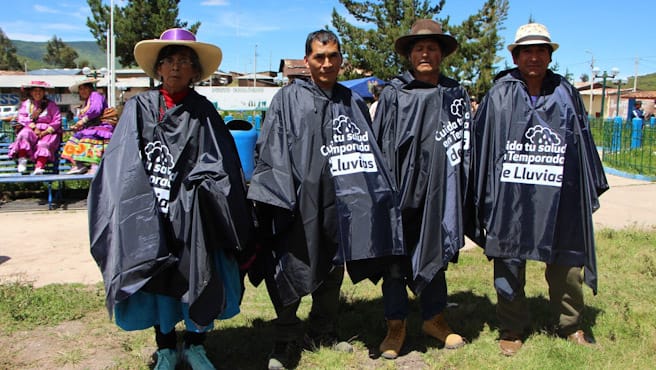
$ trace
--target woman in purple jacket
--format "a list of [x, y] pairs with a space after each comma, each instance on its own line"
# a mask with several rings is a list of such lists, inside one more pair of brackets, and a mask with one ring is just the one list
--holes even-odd
[[28, 160], [35, 161], [35, 169], [32, 175], [39, 175], [44, 173], [47, 162], [53, 162], [61, 140], [61, 117], [59, 109], [55, 103], [47, 98], [45, 92], [46, 87], [51, 89], [51, 85], [44, 81], [33, 81], [28, 84], [22, 86], [23, 91], [27, 89], [29, 97], [20, 105], [17, 121], [17, 133], [16, 140], [9, 147], [9, 157], [17, 159], [17, 172], [22, 173], [26, 171]]
[[76, 132], [69, 139], [63, 149], [62, 158], [67, 159], [72, 163], [72, 167], [68, 174], [94, 173], [96, 168], [100, 161], [107, 145], [112, 136], [116, 119], [115, 115], [111, 116], [106, 114], [107, 103], [103, 95], [94, 90], [94, 85], [99, 79], [87, 78], [76, 83], [68, 88], [74, 93], [77, 91], [83, 103], [76, 116], [78, 121], [71, 127]]

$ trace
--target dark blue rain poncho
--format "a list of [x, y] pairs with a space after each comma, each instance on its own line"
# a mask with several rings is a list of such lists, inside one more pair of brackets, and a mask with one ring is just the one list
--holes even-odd
[[417, 295], [430, 282], [438, 271], [456, 259], [459, 250], [464, 244], [463, 211], [464, 193], [467, 173], [465, 153], [468, 149], [468, 141], [471, 110], [469, 97], [464, 88], [452, 79], [441, 75], [437, 86], [418, 81], [409, 71], [391, 81], [390, 85], [384, 89], [380, 96], [373, 127], [382, 151], [389, 163], [392, 176], [399, 190], [405, 242], [408, 253], [411, 257], [411, 266], [406, 266], [410, 287]]
[[396, 192], [372, 133], [367, 108], [362, 99], [340, 84], [335, 85], [330, 98], [312, 82], [295, 80], [293, 84], [284, 87], [275, 95], [269, 108], [256, 147], [256, 165], [249, 188], [248, 197], [256, 202], [260, 234], [264, 235], [263, 246], [266, 251], [272, 250], [276, 261], [275, 279], [283, 304], [288, 304], [315, 290], [333, 266], [346, 263], [349, 274], [354, 283], [366, 277], [374, 278], [381, 273], [385, 264], [377, 262], [378, 257], [404, 254]]
[[225, 283], [212, 258], [219, 250], [233, 255], [249, 246], [254, 233], [253, 206], [246, 198], [246, 187], [234, 140], [219, 115], [207, 99], [192, 90], [179, 105], [167, 110], [159, 91], [152, 90], [137, 95], [126, 103], [113, 136], [90, 188], [88, 199], [91, 252], [102, 272], [106, 293], [106, 304], [111, 316], [116, 305], [128, 299], [140, 290], [172, 297], [189, 305], [189, 316], [198, 326], [207, 326], [222, 313], [226, 305]]
[[590, 131], [583, 104], [576, 89], [561, 76], [548, 71], [543, 84], [542, 93], [533, 104], [517, 68], [501, 73], [479, 107], [473, 125], [472, 158], [470, 195], [475, 214], [470, 220], [469, 236], [484, 249], [488, 257], [528, 259], [570, 266], [583, 266], [585, 281], [596, 294], [597, 282], [595, 250], [592, 214], [599, 206], [598, 197], [609, 187]]

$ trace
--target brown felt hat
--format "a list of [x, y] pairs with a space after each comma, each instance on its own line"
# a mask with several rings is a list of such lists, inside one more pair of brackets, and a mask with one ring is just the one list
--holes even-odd
[[408, 55], [413, 44], [420, 39], [434, 39], [439, 42], [443, 57], [446, 57], [458, 49], [458, 41], [453, 37], [447, 34], [443, 33], [442, 28], [440, 24], [430, 19], [419, 19], [413, 24], [409, 33], [396, 39], [395, 44], [395, 51], [399, 54], [404, 56]]

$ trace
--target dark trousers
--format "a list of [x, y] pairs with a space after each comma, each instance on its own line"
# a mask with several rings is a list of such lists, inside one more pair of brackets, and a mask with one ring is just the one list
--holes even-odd
[[[409, 310], [408, 293], [406, 287], [406, 280], [402, 273], [400, 265], [396, 263], [391, 263], [390, 267], [383, 277], [382, 289], [384, 306], [385, 318], [389, 320], [403, 320], [408, 316]], [[421, 311], [421, 316], [424, 321], [430, 319], [444, 310], [447, 303], [447, 287], [445, 275], [445, 271], [443, 269], [438, 272], [427, 286], [422, 291], [419, 296]]]
[[[338, 315], [340, 291], [344, 273], [344, 266], [335, 266], [328, 274], [326, 278], [322, 283], [312, 294], [312, 303], [308, 323], [308, 332], [312, 335], [318, 335], [332, 333], [336, 333], [336, 324]], [[275, 283], [272, 279], [267, 279], [266, 282], [269, 293], [277, 315], [275, 340], [279, 342], [289, 342], [298, 340], [303, 335], [303, 329], [302, 322], [297, 315], [297, 311], [300, 304], [300, 299], [289, 305], [283, 306], [280, 301]]]
[[[524, 290], [525, 284], [526, 261], [512, 258], [505, 259], [501, 258], [494, 258], [494, 285], [497, 292], [497, 304], [496, 311], [501, 331], [511, 331], [519, 334], [524, 333], [530, 324], [530, 315]], [[558, 334], [565, 336], [573, 333], [578, 330], [581, 316], [584, 306], [582, 287], [582, 267], [546, 264], [545, 277], [549, 287], [549, 293], [550, 303], [554, 311], [559, 314], [558, 327]]]

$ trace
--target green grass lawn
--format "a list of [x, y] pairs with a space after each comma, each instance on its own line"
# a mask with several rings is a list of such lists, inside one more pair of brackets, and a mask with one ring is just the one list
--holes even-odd
[[[492, 265], [478, 249], [462, 252], [458, 263], [450, 266], [447, 274], [451, 303], [446, 315], [452, 327], [466, 338], [468, 345], [456, 351], [444, 350], [439, 343], [422, 335], [418, 307], [414, 300], [408, 326], [408, 337], [401, 357], [394, 361], [378, 359], [377, 348], [385, 333], [380, 287], [367, 281], [354, 285], [347, 279], [343, 285], [339, 333], [345, 339], [351, 338], [356, 350], [353, 354], [339, 354], [327, 349], [302, 354], [298, 368], [307, 369], [563, 369], [575, 368], [596, 369], [652, 369], [656, 360], [656, 283], [656, 230], [597, 230], [599, 293], [596, 297], [585, 287], [586, 306], [583, 327], [597, 342], [595, 348], [578, 347], [554, 336], [552, 330], [556, 318], [549, 309], [547, 286], [544, 280], [544, 264], [530, 261], [527, 268], [527, 294], [534, 321], [532, 331], [519, 354], [511, 359], [500, 355], [496, 342], [498, 333], [495, 311], [496, 296], [492, 284]], [[0, 286], [0, 368], [49, 368], [53, 366], [72, 368], [148, 369], [151, 354], [155, 347], [152, 331], [124, 332], [109, 321], [104, 307], [102, 286], [54, 285], [36, 289], [26, 283], [5, 283]], [[248, 281], [241, 314], [232, 319], [218, 322], [215, 329], [209, 333], [206, 345], [209, 356], [219, 369], [263, 369], [274, 338], [272, 321], [275, 315], [264, 286], [254, 288]], [[17, 359], [11, 355], [24, 337], [34, 341], [45, 336], [44, 342], [60, 346], [48, 361], [24, 354]], [[301, 317], [306, 319], [311, 301], [306, 296], [299, 311]], [[77, 335], [66, 336], [70, 330], [77, 330]], [[102, 355], [104, 364], [97, 358]]]

